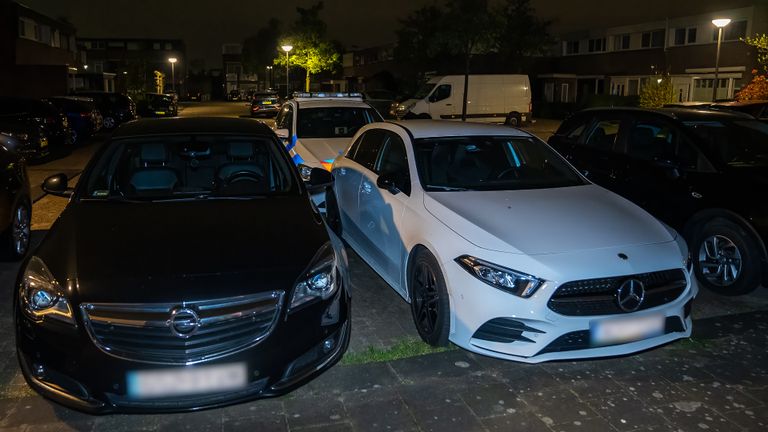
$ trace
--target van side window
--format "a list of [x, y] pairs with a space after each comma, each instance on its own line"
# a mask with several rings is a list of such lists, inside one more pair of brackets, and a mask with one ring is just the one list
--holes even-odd
[[429, 102], [437, 102], [449, 98], [451, 95], [451, 84], [442, 84], [436, 88], [432, 94], [429, 98]]

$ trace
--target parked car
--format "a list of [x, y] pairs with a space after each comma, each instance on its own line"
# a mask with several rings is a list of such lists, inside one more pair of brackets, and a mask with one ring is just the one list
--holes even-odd
[[103, 119], [94, 102], [93, 99], [84, 97], [53, 97], [45, 99], [50, 102], [66, 115], [71, 132], [71, 138], [73, 145], [93, 135], [99, 131], [103, 124]]
[[240, 101], [242, 98], [242, 93], [238, 90], [231, 90], [228, 95], [228, 100], [233, 101]]
[[48, 138], [44, 130], [37, 121], [27, 117], [12, 116], [0, 116], [0, 133], [7, 142], [6, 146], [29, 162], [36, 162], [43, 161], [50, 153]]
[[138, 114], [144, 117], [174, 117], [178, 115], [178, 105], [175, 96], [169, 94], [147, 93], [145, 95], [145, 99], [138, 104]]
[[[347, 259], [341, 241], [327, 229], [286, 151], [267, 125], [243, 119], [188, 118], [129, 123], [120, 128], [96, 154], [73, 191], [62, 173], [45, 179], [44, 190], [71, 199], [45, 238], [21, 267], [14, 297], [18, 359], [28, 384], [43, 395], [69, 407], [91, 412], [135, 412], [192, 410], [284, 394], [312, 379], [337, 362], [346, 350], [350, 333]], [[327, 171], [315, 169], [310, 184], [324, 185], [333, 180]]]
[[[275, 133], [283, 140], [295, 163], [311, 167], [330, 169], [334, 159], [347, 148], [353, 136], [362, 126], [382, 119], [379, 113], [363, 101], [360, 94], [329, 93], [296, 93], [294, 98], [283, 103], [282, 108], [275, 121]], [[304, 169], [302, 175], [307, 179], [309, 174], [308, 169]]]
[[130, 97], [119, 93], [115, 93], [94, 91], [82, 91], [74, 94], [77, 96], [83, 96], [92, 98], [103, 117], [103, 128], [107, 130], [112, 130], [121, 124], [136, 119], [136, 105]]
[[32, 208], [31, 204], [29, 180], [27, 174], [24, 156], [16, 150], [24, 145], [20, 140], [15, 137], [0, 132], [0, 163], [4, 168], [0, 173], [0, 254], [1, 258], [17, 260], [25, 256], [29, 248], [31, 231], [31, 216]]
[[[467, 118], [474, 122], [504, 123], [511, 126], [517, 126], [530, 122], [532, 109], [530, 83], [528, 75], [470, 75], [469, 80]], [[456, 120], [461, 119], [464, 90], [464, 75], [434, 76], [419, 89], [413, 97], [400, 103], [396, 109], [397, 118], [406, 118]]]
[[259, 116], [276, 116], [280, 109], [283, 102], [276, 92], [271, 93], [258, 93], [253, 95], [250, 107], [250, 115], [254, 117]]
[[369, 104], [375, 109], [384, 117], [393, 118], [394, 116], [389, 115], [391, 107], [394, 102], [396, 97], [393, 92], [381, 89], [379, 90], [371, 90], [362, 92], [363, 97], [363, 101]]
[[57, 108], [49, 102], [43, 100], [30, 98], [8, 97], [0, 97], [0, 116], [8, 119], [14, 117], [18, 118], [22, 123], [28, 123], [29, 120], [36, 122], [42, 129], [45, 135], [50, 153], [63, 154], [71, 151], [71, 132], [69, 128], [67, 117]]
[[768, 204], [763, 193], [768, 184], [768, 126], [745, 114], [728, 111], [685, 109], [662, 109], [654, 110], [617, 108], [613, 109], [591, 109], [575, 114], [564, 122], [549, 142], [592, 181], [627, 198], [682, 233], [690, 245], [696, 274], [701, 284], [719, 294], [734, 295], [747, 293], [768, 281], [768, 263], [765, 246], [768, 242]]
[[411, 304], [412, 317], [422, 340], [433, 345], [445, 345], [449, 340], [462, 348], [488, 356], [531, 363], [552, 360], [620, 355], [643, 350], [691, 335], [691, 304], [698, 290], [695, 279], [689, 276], [687, 245], [677, 233], [623, 198], [587, 181], [552, 149], [529, 133], [499, 125], [414, 120], [394, 123], [375, 123], [362, 128], [345, 154], [337, 158], [333, 165], [334, 187], [326, 199], [329, 224], [401, 296]]
[[723, 109], [741, 112], [748, 114], [768, 124], [768, 101], [760, 100], [753, 100], [751, 101], [746, 101], [720, 102], [712, 105], [713, 108], [719, 109]]

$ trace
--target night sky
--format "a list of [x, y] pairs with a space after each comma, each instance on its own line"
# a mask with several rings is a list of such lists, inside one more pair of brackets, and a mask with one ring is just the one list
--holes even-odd
[[[78, 35], [84, 37], [141, 37], [178, 38], [186, 40], [188, 57], [205, 59], [207, 68], [221, 67], [221, 43], [240, 42], [266, 23], [269, 18], [276, 17], [288, 25], [296, 19], [295, 7], [312, 5], [316, 0], [218, 0], [212, 1], [182, 0], [19, 0], [30, 7], [53, 17], [65, 17], [78, 28]], [[768, 1], [762, 0], [533, 0], [533, 4], [541, 16], [555, 21], [553, 31], [570, 31], [596, 26], [620, 25], [644, 20], [700, 13]], [[437, 0], [326, 0], [323, 16], [328, 25], [330, 37], [340, 41], [348, 48], [362, 48], [395, 41], [394, 31], [398, 24], [397, 20], [420, 6], [445, 2]]]

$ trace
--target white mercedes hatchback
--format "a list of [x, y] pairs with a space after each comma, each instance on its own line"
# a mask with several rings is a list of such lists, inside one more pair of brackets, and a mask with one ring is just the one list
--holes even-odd
[[691, 335], [691, 304], [699, 289], [690, 274], [690, 262], [684, 239], [631, 202], [589, 182], [541, 140], [525, 132], [502, 126], [433, 121], [409, 121], [366, 125], [355, 136], [349, 149], [333, 163], [335, 186], [328, 194], [328, 222], [389, 285], [410, 304], [415, 325], [424, 342], [443, 346], [450, 341], [470, 351], [494, 357], [527, 362], [620, 355], [653, 347]]

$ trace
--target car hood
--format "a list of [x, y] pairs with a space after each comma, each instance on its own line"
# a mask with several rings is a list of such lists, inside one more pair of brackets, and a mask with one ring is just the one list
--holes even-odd
[[333, 160], [345, 151], [350, 142], [351, 138], [298, 138], [299, 153], [306, 162], [312, 162], [319, 163]]
[[561, 253], [612, 247], [660, 243], [674, 240], [671, 234], [660, 222], [632, 203], [598, 186], [587, 185], [562, 188], [503, 191], [428, 192], [425, 196], [425, 206], [428, 211], [455, 232], [478, 247], [497, 251], [532, 255]]
[[38, 253], [61, 282], [67, 279], [79, 302], [146, 302], [185, 301], [228, 297], [278, 289], [289, 290], [322, 244], [328, 241], [328, 235], [319, 217], [312, 209], [308, 198], [296, 196], [239, 201], [228, 200], [132, 204], [101, 202], [80, 202], [69, 206], [55, 224]]

